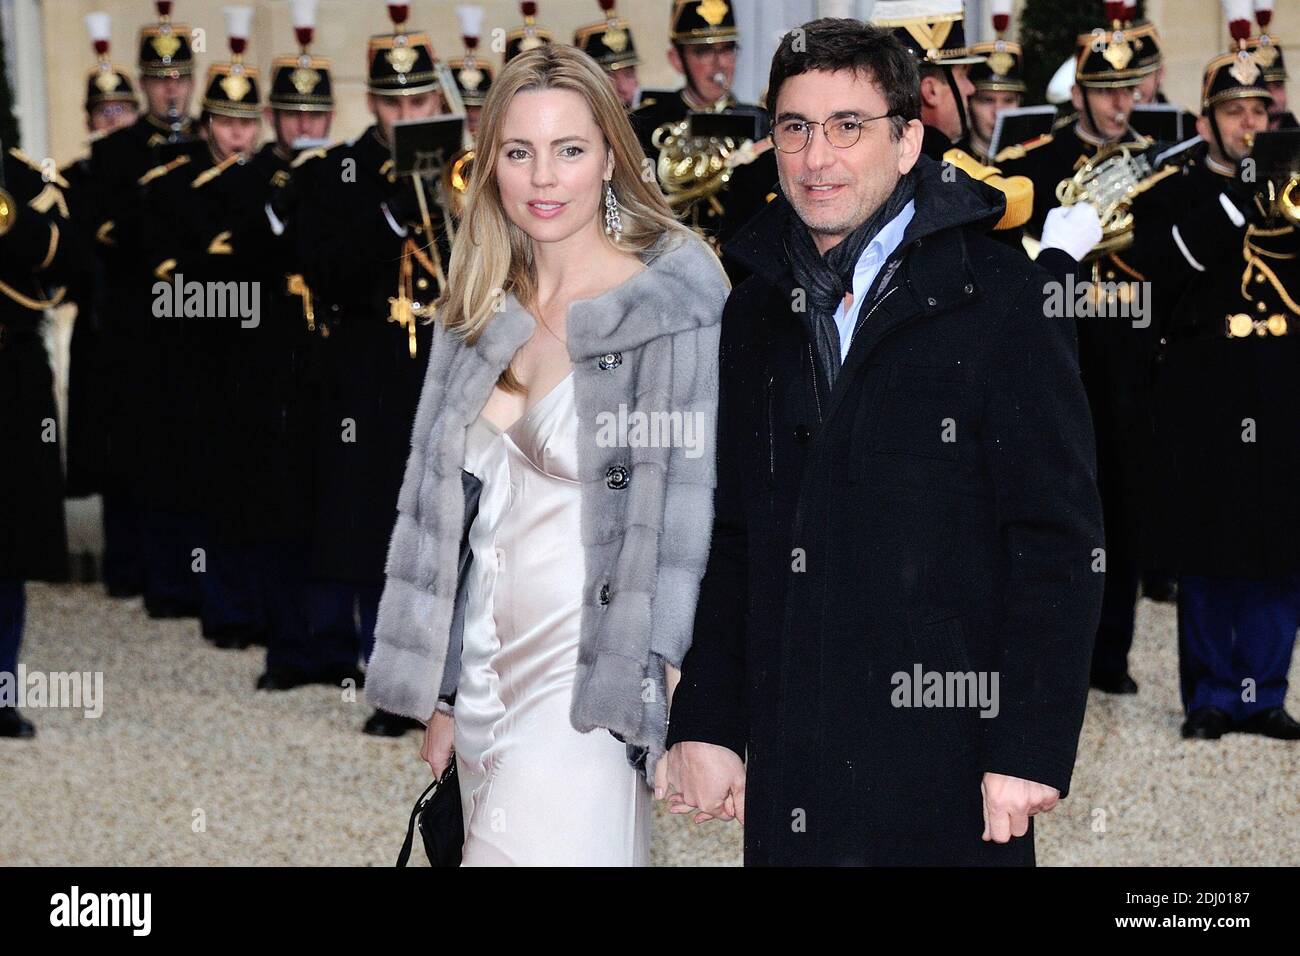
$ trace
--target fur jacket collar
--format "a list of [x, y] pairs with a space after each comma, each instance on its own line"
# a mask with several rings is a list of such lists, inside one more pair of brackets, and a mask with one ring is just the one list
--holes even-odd
[[[578, 664], [570, 717], [578, 731], [607, 728], [631, 747], [645, 748], [647, 777], [663, 749], [667, 718], [664, 664], [679, 666], [691, 640], [695, 606], [712, 528], [719, 330], [729, 284], [716, 257], [703, 242], [683, 229], [668, 233], [643, 258], [647, 268], [600, 297], [571, 304], [566, 342], [574, 368], [585, 576]], [[384, 710], [426, 721], [434, 713], [440, 686], [454, 686], [452, 668], [459, 669], [459, 647], [452, 628], [466, 511], [462, 478], [467, 428], [479, 415], [504, 368], [535, 330], [534, 317], [512, 296], [471, 347], [437, 325], [412, 435], [365, 686], [367, 701]], [[599, 427], [622, 410], [681, 414], [700, 424], [701, 441], [693, 447], [645, 447], [630, 439], [614, 447]]]

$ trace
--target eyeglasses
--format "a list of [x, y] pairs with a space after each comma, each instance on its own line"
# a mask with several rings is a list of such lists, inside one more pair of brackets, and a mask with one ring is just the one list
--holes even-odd
[[842, 149], [852, 148], [858, 142], [865, 124], [899, 115], [895, 110], [876, 117], [861, 118], [853, 114], [836, 114], [822, 122], [799, 119], [787, 119], [777, 124], [772, 131], [773, 145], [780, 151], [786, 153], [798, 153], [807, 147], [812, 139], [812, 126], [821, 126], [828, 142], [834, 147]]

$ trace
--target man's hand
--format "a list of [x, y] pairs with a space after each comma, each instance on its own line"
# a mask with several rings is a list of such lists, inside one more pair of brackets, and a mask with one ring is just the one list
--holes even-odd
[[671, 814], [695, 813], [694, 822], [701, 823], [716, 817], [727, 820], [737, 819], [744, 825], [745, 768], [738, 755], [727, 747], [696, 741], [684, 741], [672, 746], [667, 755], [667, 789]]
[[1006, 844], [1011, 838], [1024, 836], [1028, 830], [1030, 816], [1051, 810], [1059, 803], [1060, 793], [1057, 789], [1021, 778], [986, 771], [981, 782], [985, 826], [982, 840]]

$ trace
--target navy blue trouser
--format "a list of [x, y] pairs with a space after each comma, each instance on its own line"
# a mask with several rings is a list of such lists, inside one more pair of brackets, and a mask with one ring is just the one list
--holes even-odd
[[167, 606], [174, 609], [197, 610], [200, 600], [198, 574], [193, 570], [194, 549], [202, 545], [197, 516], [172, 511], [148, 510], [143, 515], [141, 541], [145, 580], [144, 585], [145, 607], [150, 610]]
[[1261, 710], [1283, 706], [1287, 691], [1287, 676], [1300, 618], [1300, 574], [1265, 580], [1184, 576], [1179, 579], [1178, 610], [1181, 692], [1187, 713], [1215, 706], [1239, 721]]
[[142, 558], [142, 545], [141, 512], [138, 505], [129, 493], [121, 491], [105, 491], [102, 496], [104, 548], [102, 575], [106, 588], [111, 592], [130, 594], [142, 592], [144, 585], [144, 574]]
[[16, 683], [18, 655], [23, 634], [25, 617], [25, 597], [24, 582], [12, 579], [0, 580], [0, 673], [8, 673], [13, 675]]
[[[267, 648], [267, 668], [295, 670], [306, 673], [314, 673], [336, 662], [322, 654], [322, 649], [313, 639], [308, 626], [306, 576], [309, 553], [305, 544], [293, 542], [259, 543], [249, 549], [250, 568], [266, 634]], [[351, 660], [355, 666], [355, 652]]]
[[209, 537], [204, 546], [207, 557], [206, 571], [197, 575], [200, 595], [200, 619], [204, 636], [213, 639], [223, 634], [237, 632], [251, 637], [262, 632], [264, 628], [258, 591], [254, 578], [252, 549], [215, 542]]
[[317, 660], [330, 665], [356, 665], [358, 658], [368, 661], [373, 648], [375, 623], [383, 584], [359, 585], [335, 581], [313, 580], [307, 584], [307, 613], [309, 634]]

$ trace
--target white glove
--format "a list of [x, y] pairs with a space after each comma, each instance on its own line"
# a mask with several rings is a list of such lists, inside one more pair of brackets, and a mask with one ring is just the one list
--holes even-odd
[[1090, 204], [1083, 202], [1069, 207], [1055, 207], [1048, 212], [1041, 235], [1041, 249], [1057, 248], [1063, 250], [1077, 261], [1081, 261], [1102, 240], [1103, 231], [1096, 211]]

